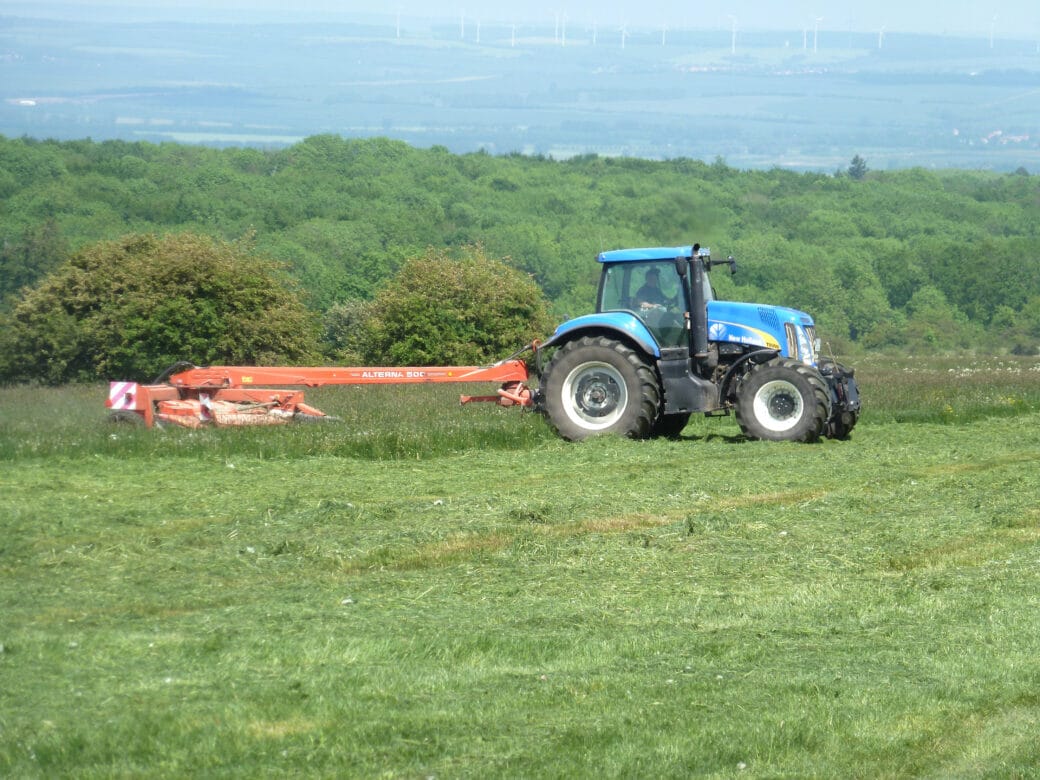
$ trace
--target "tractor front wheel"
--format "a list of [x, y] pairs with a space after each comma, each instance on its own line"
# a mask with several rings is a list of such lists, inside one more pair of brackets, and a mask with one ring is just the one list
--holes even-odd
[[816, 369], [794, 360], [780, 359], [755, 366], [742, 378], [736, 392], [736, 418], [744, 434], [750, 438], [777, 441], [792, 441], [809, 442], [817, 440], [824, 431], [831, 412], [830, 394], [826, 382]]
[[859, 416], [860, 404], [858, 388], [854, 379], [854, 372], [830, 358], [822, 358], [818, 363], [821, 373], [831, 383], [832, 393], [832, 409], [826, 432], [827, 437], [837, 439], [847, 439], [855, 426]]
[[641, 439], [651, 434], [660, 403], [660, 389], [655, 373], [640, 354], [625, 344], [603, 337], [584, 337], [567, 343], [560, 347], [546, 368], [542, 380], [544, 407], [550, 422], [564, 439], [576, 441], [598, 434], [611, 433]]

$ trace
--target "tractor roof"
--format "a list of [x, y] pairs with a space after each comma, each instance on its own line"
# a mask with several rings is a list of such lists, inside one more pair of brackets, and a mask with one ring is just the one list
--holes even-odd
[[677, 257], [690, 257], [693, 250], [692, 246], [621, 249], [601, 252], [597, 257], [599, 263], [631, 262], [657, 260], [672, 260]]

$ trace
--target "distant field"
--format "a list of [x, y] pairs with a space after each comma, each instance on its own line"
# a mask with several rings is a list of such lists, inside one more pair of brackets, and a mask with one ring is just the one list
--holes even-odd
[[890, 34], [879, 50], [876, 35], [827, 31], [816, 49], [799, 30], [741, 34], [735, 48], [729, 30], [717, 29], [633, 29], [622, 48], [619, 31], [573, 26], [565, 46], [553, 27], [489, 23], [461, 38], [458, 26], [405, 17], [399, 30], [392, 13], [361, 22], [344, 14], [323, 22], [271, 23], [255, 11], [233, 23], [85, 18], [53, 1], [48, 9], [23, 8], [0, 30], [0, 133], [9, 137], [121, 139], [282, 148], [314, 134], [394, 138], [422, 148], [440, 144], [455, 152], [526, 153], [562, 157], [590, 153], [659, 159], [683, 157], [712, 161], [719, 157], [738, 168], [784, 167], [834, 172], [860, 153], [874, 170], [912, 166], [1035, 171], [1040, 165], [1035, 92], [1040, 60], [1034, 41], [1006, 37], [987, 47], [978, 39]]
[[850, 441], [800, 445], [744, 441], [733, 419], [694, 419], [681, 441], [598, 439], [575, 445], [560, 441], [533, 415], [486, 407], [458, 407], [446, 388], [324, 389], [307, 397], [345, 423], [260, 430], [142, 430], [103, 423], [104, 388], [0, 389], [0, 776], [282, 775], [421, 777], [1031, 776], [1040, 762], [1040, 672], [1040, 363], [1036, 359], [892, 361], [872, 358], [857, 362], [867, 411]]

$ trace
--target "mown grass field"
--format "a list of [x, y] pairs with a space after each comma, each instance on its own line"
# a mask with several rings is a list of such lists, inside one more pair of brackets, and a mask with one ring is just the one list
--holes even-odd
[[857, 362], [866, 411], [850, 441], [797, 445], [743, 441], [733, 419], [695, 419], [680, 441], [558, 441], [537, 416], [493, 408], [457, 407], [452, 388], [325, 389], [308, 397], [345, 423], [261, 430], [149, 431], [103, 424], [105, 388], [0, 389], [0, 771], [2, 776], [682, 777], [1036, 777], [1040, 753], [1040, 364], [1034, 360], [891, 362], [874, 358]]

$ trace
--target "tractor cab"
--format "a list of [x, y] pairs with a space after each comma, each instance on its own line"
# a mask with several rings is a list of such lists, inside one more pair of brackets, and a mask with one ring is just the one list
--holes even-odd
[[[624, 250], [602, 254], [599, 259], [604, 265], [600, 283], [597, 312], [626, 312], [640, 318], [662, 349], [689, 346], [689, 296], [685, 275], [680, 275], [675, 259], [661, 259], [660, 252], [647, 250]], [[706, 301], [715, 300], [704, 264], [697, 264], [697, 270], [704, 276], [703, 287]], [[650, 256], [656, 254], [656, 260], [631, 256], [641, 251]], [[701, 257], [707, 257], [707, 250], [701, 250]]]

